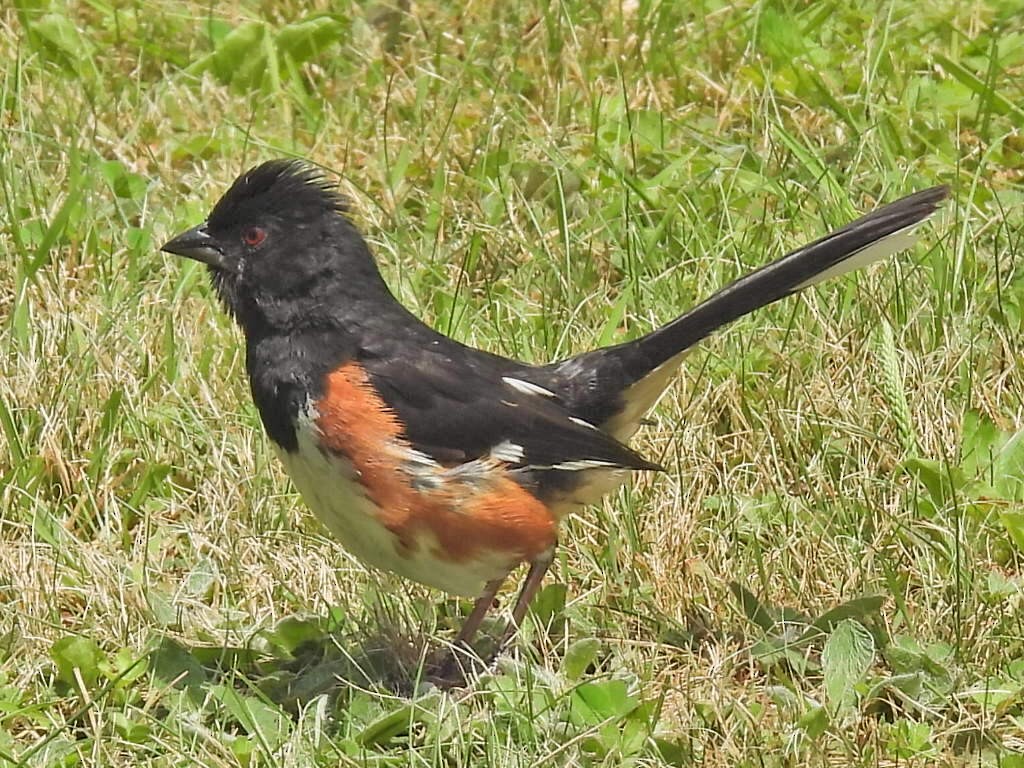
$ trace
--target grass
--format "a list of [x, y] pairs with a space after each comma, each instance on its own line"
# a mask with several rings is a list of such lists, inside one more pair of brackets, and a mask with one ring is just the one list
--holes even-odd
[[[1023, 329], [1024, 44], [1015, 3], [701, 3], [524, 4], [128, 3], [19, 0], [0, 12], [2, 135], [0, 139], [0, 505], [0, 765], [710, 765], [1024, 765], [1024, 450], [1020, 340]], [[917, 248], [888, 264], [746, 317], [696, 351], [636, 445], [668, 467], [567, 524], [557, 564], [514, 650], [471, 689], [447, 695], [414, 683], [420, 651], [448, 639], [468, 605], [359, 567], [311, 520], [274, 461], [249, 400], [239, 335], [216, 307], [203, 270], [158, 253], [163, 238], [199, 221], [238, 171], [259, 160], [294, 153], [339, 172], [391, 285], [414, 311], [461, 341], [539, 362], [632, 336], [665, 321], [732, 278], [884, 201], [939, 182], [953, 186], [953, 202]], [[381, 668], [405, 680], [405, 691], [381, 682]]]

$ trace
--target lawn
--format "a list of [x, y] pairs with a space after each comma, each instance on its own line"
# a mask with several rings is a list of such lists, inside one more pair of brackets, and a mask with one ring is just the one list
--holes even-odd
[[[1019, 364], [1024, 317], [1024, 40], [1019, 0], [919, 3], [761, 2], [357, 3], [13, 0], [0, 14], [0, 766], [824, 766], [1024, 766], [1024, 375]], [[470, 604], [359, 566], [310, 517], [277, 464], [248, 395], [241, 336], [217, 305], [203, 267], [158, 252], [165, 238], [200, 221], [239, 171], [278, 155], [310, 158], [337, 175], [395, 293], [422, 318], [463, 342], [538, 363], [636, 336], [670, 319], [733, 278], [888, 200], [943, 182], [953, 197], [912, 251], [744, 318], [697, 349], [633, 445], [669, 470], [637, 481], [564, 527], [558, 559], [513, 648], [469, 688], [442, 693], [420, 679], [422, 656], [452, 638]], [[484, 629], [500, 633], [501, 611]]]

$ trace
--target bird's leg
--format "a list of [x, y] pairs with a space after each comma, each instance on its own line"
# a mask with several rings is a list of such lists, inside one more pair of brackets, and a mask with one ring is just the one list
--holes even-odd
[[481, 596], [477, 599], [471, 612], [465, 621], [454, 642], [456, 646], [468, 646], [493, 603], [497, 593], [507, 577], [503, 576], [487, 583]]
[[[470, 649], [469, 643], [475, 635], [507, 576], [488, 582], [462, 627], [451, 648], [446, 661], [440, 666], [436, 679], [447, 685], [457, 684], [461, 678], [461, 665], [458, 655]], [[555, 548], [552, 547], [532, 561], [528, 573], [512, 610], [512, 620], [495, 649], [486, 661], [490, 661], [505, 647], [515, 634], [523, 620], [530, 604], [540, 587], [546, 573], [553, 561]]]
[[532, 561], [528, 573], [515, 603], [512, 614], [512, 623], [507, 627], [501, 642], [498, 647], [499, 652], [508, 643], [518, 630], [524, 618], [529, 606], [540, 587], [544, 578], [554, 559], [555, 548], [553, 546]]
[[462, 684], [465, 679], [465, 667], [459, 655], [464, 655], [471, 659], [472, 650], [470, 643], [494, 601], [497, 593], [507, 577], [503, 577], [487, 582], [482, 594], [477, 599], [471, 612], [464, 622], [452, 645], [447, 649], [441, 662], [436, 664], [432, 677], [433, 681], [445, 688]]
[[[525, 580], [516, 600], [512, 613], [512, 621], [505, 633], [499, 649], [513, 636], [523, 620], [530, 604], [540, 587], [544, 578], [554, 559], [555, 547], [553, 546], [532, 561]], [[504, 576], [487, 583], [481, 596], [477, 599], [471, 612], [465, 621], [455, 641], [455, 645], [468, 645], [472, 639], [493, 603], [497, 593], [508, 576]]]

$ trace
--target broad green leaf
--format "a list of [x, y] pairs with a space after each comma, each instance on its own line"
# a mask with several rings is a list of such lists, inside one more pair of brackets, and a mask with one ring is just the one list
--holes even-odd
[[995, 488], [1003, 498], [1019, 502], [1024, 501], [1024, 429], [1012, 436], [1005, 444], [1000, 451], [994, 466], [994, 476], [993, 480]]
[[858, 622], [852, 619], [845, 619], [838, 624], [830, 635], [822, 652], [822, 665], [826, 698], [833, 712], [852, 707], [856, 702], [854, 686], [864, 678], [874, 659], [874, 640], [869, 631]]
[[926, 722], [913, 722], [902, 718], [893, 724], [892, 750], [897, 756], [908, 759], [928, 753], [934, 753], [935, 749], [932, 740], [932, 730], [930, 724]]
[[190, 595], [200, 598], [207, 597], [216, 583], [220, 574], [216, 562], [210, 558], [202, 557], [191, 568], [185, 580], [185, 589]]
[[841, 621], [847, 619], [859, 619], [878, 614], [886, 598], [880, 594], [852, 599], [827, 611], [815, 620], [809, 628], [801, 636], [800, 641], [805, 641], [811, 639], [819, 634], [827, 634]]
[[629, 693], [625, 682], [617, 679], [585, 683], [576, 688], [573, 694], [571, 710], [575, 720], [582, 725], [597, 725], [607, 720], [621, 718], [628, 714], [639, 705], [638, 699]]
[[215, 685], [210, 688], [211, 693], [225, 708], [250, 736], [256, 737], [271, 749], [278, 749], [287, 738], [291, 730], [292, 724], [291, 718], [275, 707], [254, 696], [244, 695], [232, 687], [223, 685]]
[[107, 182], [112, 192], [119, 198], [137, 201], [142, 199], [147, 191], [148, 183], [144, 177], [131, 171], [122, 163], [116, 160], [110, 160], [99, 163], [99, 171]]
[[151, 730], [149, 724], [131, 719], [125, 713], [117, 711], [113, 711], [109, 716], [116, 732], [119, 737], [129, 742], [137, 744], [142, 744], [150, 738]]
[[986, 415], [973, 411], [967, 411], [964, 416], [962, 430], [961, 465], [968, 478], [976, 477], [991, 465], [998, 453], [999, 444], [1005, 441], [1006, 436]]
[[397, 736], [408, 732], [411, 727], [418, 723], [430, 722], [435, 719], [430, 710], [438, 710], [438, 701], [440, 697], [435, 695], [409, 703], [385, 714], [372, 722], [355, 737], [358, 744], [364, 747], [369, 747], [385, 744]]
[[91, 41], [84, 37], [75, 25], [69, 15], [51, 12], [30, 23], [30, 33], [38, 39], [45, 41], [45, 48], [49, 50], [52, 59], [82, 76], [86, 75], [91, 67], [92, 58], [95, 54], [95, 47]]
[[553, 583], [544, 587], [533, 600], [530, 608], [531, 612], [542, 626], [548, 625], [553, 619], [564, 611], [566, 603], [567, 587], [564, 583]]
[[1020, 106], [996, 91], [987, 83], [961, 64], [953, 61], [947, 57], [941, 54], [936, 57], [936, 62], [946, 69], [957, 80], [972, 91], [991, 106], [992, 110], [1001, 115], [1013, 115], [1016, 120], [1024, 119], [1024, 107]]
[[689, 767], [695, 764], [694, 750], [688, 737], [684, 736], [675, 741], [658, 736], [653, 736], [653, 743], [659, 757], [667, 765], [677, 768]]
[[265, 24], [251, 20], [236, 27], [218, 42], [214, 51], [191, 64], [185, 71], [190, 74], [200, 74], [210, 70], [221, 82], [246, 87], [258, 84], [261, 79], [266, 66], [266, 59], [262, 43], [268, 33]]
[[287, 56], [295, 63], [302, 63], [309, 60], [331, 45], [341, 40], [345, 32], [345, 26], [338, 20], [328, 16], [324, 16], [288, 24], [277, 33], [275, 43], [279, 56]]
[[963, 483], [962, 473], [958, 469], [939, 462], [935, 460], [914, 457], [907, 460], [903, 465], [904, 469], [912, 475], [925, 486], [933, 502], [940, 508], [952, 498], [954, 487], [962, 487]]
[[773, 631], [776, 623], [768, 609], [753, 593], [737, 582], [730, 582], [729, 587], [739, 603], [746, 617], [752, 622], [769, 634]]
[[288, 617], [278, 622], [271, 631], [267, 633], [267, 639], [272, 643], [288, 653], [292, 653], [301, 646], [307, 643], [321, 640], [324, 636], [324, 631], [320, 621], [315, 619], [301, 619], [297, 617]]
[[813, 706], [799, 718], [799, 725], [811, 740], [816, 739], [822, 735], [828, 727], [829, 723], [829, 717], [825, 708], [820, 706]]
[[1024, 552], [1024, 510], [1013, 510], [1000, 513], [999, 518], [1007, 533], [1018, 550]]
[[50, 654], [56, 668], [58, 678], [69, 685], [77, 687], [76, 670], [87, 689], [94, 687], [100, 675], [100, 664], [103, 659], [103, 655], [97, 644], [92, 639], [80, 636], [66, 636], [53, 643]]
[[965, 691], [978, 705], [990, 711], [1003, 712], [1008, 708], [1019, 703], [1022, 696], [1022, 686], [1020, 682], [1013, 680], [1006, 680], [995, 677], [989, 677]]
[[562, 666], [563, 672], [568, 679], [575, 680], [581, 678], [589, 666], [594, 662], [600, 649], [600, 643], [596, 638], [588, 637], [573, 642], [566, 651]]
[[117, 679], [120, 685], [125, 686], [142, 677], [149, 669], [149, 657], [145, 654], [141, 656], [137, 650], [125, 647], [118, 650], [108, 664], [100, 664], [108, 678]]
[[223, 40], [214, 53], [214, 71], [222, 81], [244, 88], [253, 87], [260, 83], [266, 67], [266, 59], [263, 45], [267, 35], [267, 29], [264, 24], [257, 22], [247, 22], [235, 29]]
[[759, 46], [772, 60], [778, 66], [788, 65], [806, 51], [806, 44], [797, 21], [790, 16], [784, 15], [770, 6], [765, 5], [761, 13], [758, 29], [758, 38]]
[[238, 761], [241, 766], [248, 766], [260, 764], [254, 760], [254, 756], [257, 751], [257, 745], [253, 739], [245, 736], [239, 736], [232, 741], [230, 747], [232, 754]]
[[872, 685], [864, 696], [864, 700], [869, 703], [874, 701], [890, 699], [896, 696], [916, 702], [922, 702], [923, 683], [925, 675], [922, 671], [910, 673], [893, 675], [882, 679]]
[[[890, 644], [884, 647], [881, 652], [885, 660], [895, 674], [892, 679], [898, 681], [911, 676], [920, 676], [920, 682], [939, 695], [943, 695], [953, 688], [953, 673], [946, 662], [947, 656], [939, 649], [924, 649], [914, 639], [904, 635], [896, 635]], [[902, 684], [898, 685], [903, 691]]]
[[162, 637], [150, 656], [150, 668], [156, 680], [183, 690], [187, 690], [189, 699], [195, 704], [201, 704], [205, 697], [204, 688], [207, 681], [207, 672], [200, 663], [186, 648], [170, 638]]

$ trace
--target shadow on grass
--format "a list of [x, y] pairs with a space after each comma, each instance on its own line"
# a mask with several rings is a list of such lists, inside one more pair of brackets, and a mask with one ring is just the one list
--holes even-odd
[[296, 718], [309, 704], [325, 695], [332, 706], [344, 700], [347, 694], [357, 691], [383, 696], [414, 699], [431, 690], [461, 687], [488, 668], [482, 660], [493, 658], [501, 630], [488, 626], [489, 633], [478, 637], [473, 652], [460, 651], [455, 665], [452, 646], [431, 635], [397, 628], [331, 627], [322, 619], [290, 617], [278, 623], [273, 629], [259, 633], [249, 646], [187, 645], [167, 635], [153, 636], [148, 667], [153, 678], [167, 688], [174, 689], [193, 706], [201, 710], [222, 699], [229, 688], [244, 696], [254, 697]]
[[[378, 615], [374, 621], [333, 620], [337, 617], [290, 617], [256, 634], [246, 646], [187, 645], [165, 634], [153, 637], [149, 659], [150, 674], [165, 687], [176, 691], [194, 707], [205, 709], [228, 696], [228, 688], [240, 696], [258, 699], [295, 718], [314, 701], [326, 696], [331, 707], [343, 702], [355, 691], [383, 697], [415, 699], [435, 689], [461, 688], [486, 672], [498, 674], [493, 661], [505, 629], [504, 618], [488, 617], [475, 641], [473, 652], [457, 651], [433, 634], [415, 630], [416, 621], [389, 621]], [[573, 624], [575, 640], [594, 643], [593, 657], [579, 671], [601, 675], [608, 648], [598, 651], [607, 629], [576, 614], [572, 620], [565, 614], [565, 584], [551, 584], [541, 591], [530, 610], [531, 631], [513, 642], [514, 646], [537, 646], [523, 658], [554, 651], [559, 658], [535, 659], [527, 665], [560, 667], [565, 634]], [[696, 654], [721, 639], [721, 633], [710, 627], [697, 609], [681, 622], [643, 611], [633, 619], [645, 616], [641, 633], [663, 645]], [[622, 610], [606, 605], [598, 614], [620, 614]], [[543, 642], [531, 636], [538, 631], [544, 635]]]
[[[426, 678], [436, 652], [428, 638], [381, 634], [371, 638], [354, 632], [349, 634], [329, 633], [305, 639], [288, 649], [268, 642], [265, 647], [187, 646], [168, 636], [154, 638], [150, 659], [150, 670], [155, 679], [182, 692], [197, 706], [202, 707], [212, 697], [217, 698], [221, 687], [230, 686], [274, 704], [295, 717], [311, 702], [324, 695], [334, 699], [352, 689], [376, 691], [382, 694], [410, 696]], [[290, 620], [294, 628], [307, 624], [301, 620]]]

